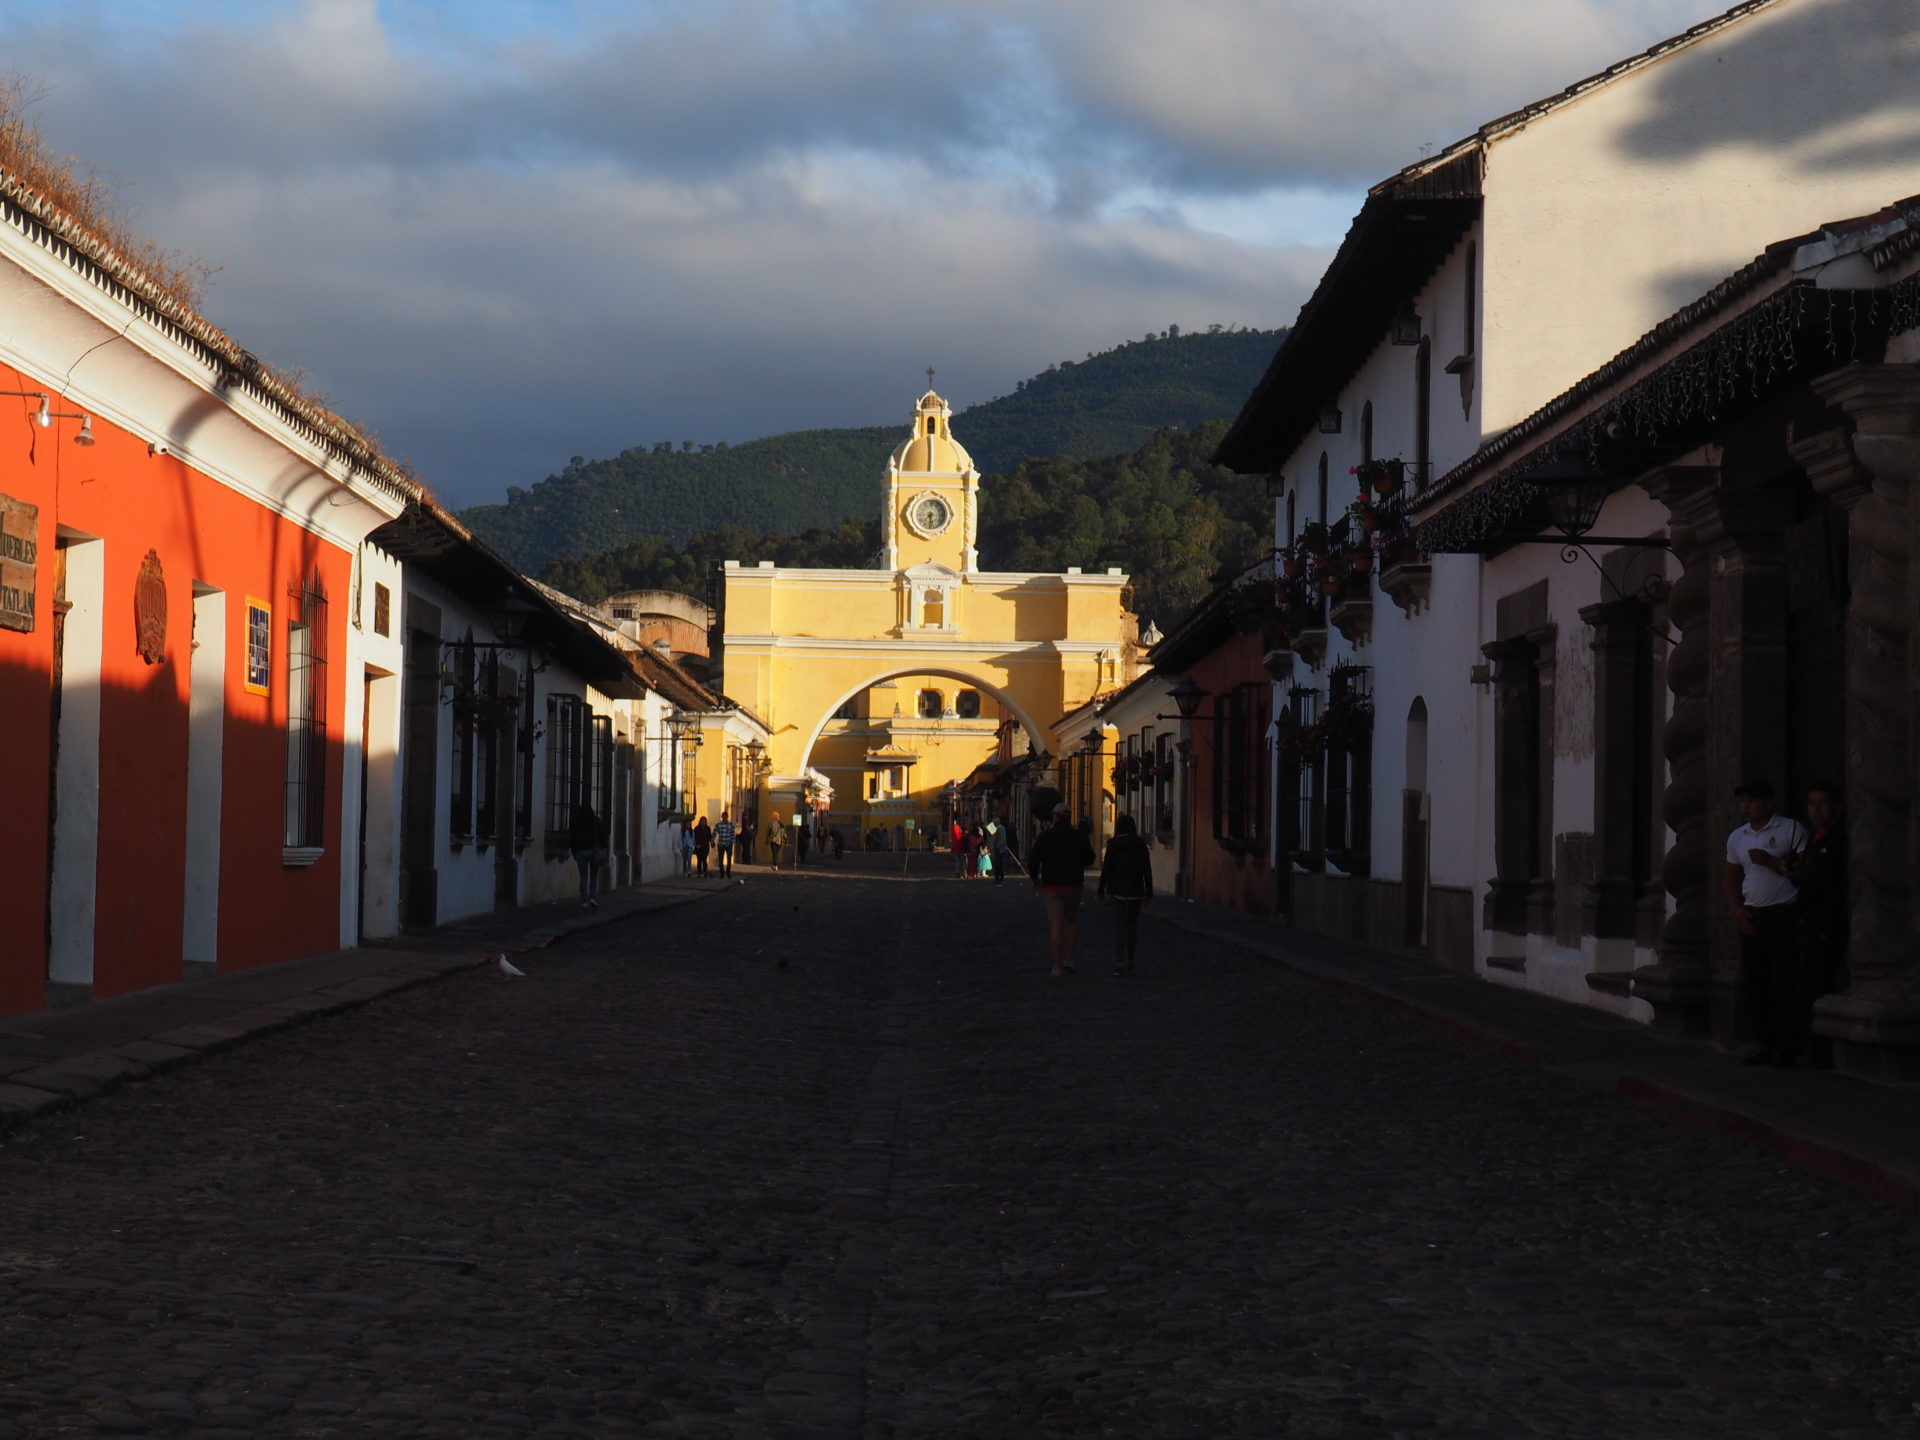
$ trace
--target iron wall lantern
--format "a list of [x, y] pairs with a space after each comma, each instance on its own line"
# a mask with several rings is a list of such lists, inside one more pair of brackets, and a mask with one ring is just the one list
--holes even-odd
[[1175, 704], [1181, 719], [1190, 720], [1196, 714], [1200, 704], [1209, 693], [1194, 683], [1190, 677], [1182, 677], [1179, 683], [1169, 689], [1168, 694]]

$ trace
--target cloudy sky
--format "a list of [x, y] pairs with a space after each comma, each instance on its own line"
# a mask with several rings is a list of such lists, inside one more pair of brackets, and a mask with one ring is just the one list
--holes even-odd
[[585, 456], [663, 440], [732, 441], [807, 426], [901, 422], [928, 364], [958, 406], [990, 398], [1051, 363], [1171, 324], [1282, 325], [1296, 312], [1371, 182], [1500, 114], [1723, 9], [1728, 0], [71, 0], [0, 0], [9, 67], [35, 81], [48, 139], [110, 176], [139, 230], [217, 266], [206, 313], [265, 359], [302, 368], [337, 407], [369, 424], [455, 503], [482, 502]]

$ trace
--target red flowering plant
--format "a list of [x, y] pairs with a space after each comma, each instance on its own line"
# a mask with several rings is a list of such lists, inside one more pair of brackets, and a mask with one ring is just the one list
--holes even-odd
[[1310, 763], [1326, 747], [1322, 723], [1317, 722], [1303, 725], [1295, 721], [1284, 721], [1277, 729], [1277, 747], [1282, 761], [1300, 766]]
[[1316, 726], [1323, 746], [1350, 750], [1366, 742], [1373, 732], [1374, 708], [1370, 696], [1354, 693], [1350, 688], [1335, 684], [1327, 705]]
[[1420, 562], [1424, 557], [1414, 538], [1413, 529], [1404, 518], [1397, 518], [1379, 533], [1378, 542], [1383, 567]]

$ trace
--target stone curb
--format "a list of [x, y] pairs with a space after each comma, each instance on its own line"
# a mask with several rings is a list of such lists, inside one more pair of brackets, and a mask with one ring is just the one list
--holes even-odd
[[1328, 987], [1354, 994], [1446, 1030], [1469, 1043], [1497, 1051], [1520, 1063], [1536, 1067], [1541, 1062], [1533, 1046], [1457, 1012], [1380, 987], [1364, 977], [1346, 973], [1222, 929], [1185, 920], [1175, 915], [1162, 914], [1151, 917], [1173, 928], [1216, 941], [1275, 962], [1296, 974]]
[[1877, 1160], [1795, 1131], [1718, 1100], [1696, 1094], [1678, 1086], [1638, 1075], [1621, 1076], [1615, 1090], [1621, 1097], [1672, 1124], [1731, 1136], [1778, 1152], [1799, 1168], [1859, 1190], [1885, 1203], [1904, 1210], [1920, 1210], [1920, 1176], [1901, 1166]]
[[622, 921], [681, 908], [721, 893], [718, 889], [639, 909], [583, 916], [552, 924], [486, 947], [482, 955], [463, 948], [456, 954], [425, 954], [400, 958], [391, 968], [237, 1013], [222, 1020], [158, 1032], [108, 1048], [59, 1059], [8, 1076], [0, 1085], [0, 1133], [105, 1093], [129, 1081], [143, 1079], [236, 1046], [323, 1017], [357, 1009], [383, 997], [494, 963], [498, 958], [524, 955], [548, 948], [571, 936], [600, 929]]
[[[1617, 1095], [1669, 1123], [1725, 1135], [1777, 1152], [1798, 1168], [1845, 1185], [1902, 1210], [1920, 1210], [1920, 1174], [1795, 1131], [1718, 1099], [1639, 1074], [1620, 1075], [1613, 1088]], [[1208, 938], [1272, 961], [1301, 976], [1365, 998], [1448, 1031], [1469, 1042], [1535, 1067], [1541, 1062], [1533, 1046], [1471, 1017], [1378, 986], [1363, 977], [1340, 973], [1320, 964], [1229, 931], [1163, 914], [1155, 918], [1176, 929]]]

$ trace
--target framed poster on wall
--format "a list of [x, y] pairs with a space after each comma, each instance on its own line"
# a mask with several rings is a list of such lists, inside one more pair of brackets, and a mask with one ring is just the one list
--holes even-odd
[[271, 669], [271, 606], [265, 601], [249, 596], [246, 601], [246, 651], [244, 677], [244, 688], [247, 693], [265, 695], [270, 693]]

